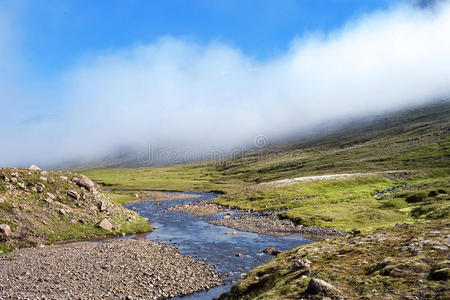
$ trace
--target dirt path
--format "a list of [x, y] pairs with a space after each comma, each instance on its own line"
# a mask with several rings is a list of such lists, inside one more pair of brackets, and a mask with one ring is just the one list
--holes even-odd
[[337, 180], [341, 179], [361, 176], [380, 175], [386, 175], [390, 174], [393, 175], [397, 174], [404, 175], [407, 171], [400, 170], [402, 171], [387, 171], [375, 172], [353, 173], [331, 174], [322, 175], [310, 176], [299, 177], [286, 179], [273, 181], [269, 182], [261, 183], [258, 185], [274, 185], [279, 186], [292, 184], [300, 182], [308, 182], [326, 180]]

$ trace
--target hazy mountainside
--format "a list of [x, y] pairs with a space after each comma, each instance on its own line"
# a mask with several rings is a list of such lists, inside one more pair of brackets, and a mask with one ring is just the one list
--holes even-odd
[[106, 235], [147, 231], [151, 230], [145, 219], [140, 217], [135, 213], [112, 201], [102, 193], [100, 187], [85, 176], [68, 172], [62, 172], [22, 169], [0, 169], [0, 223], [2, 227], [0, 231], [0, 251], [6, 251], [12, 248], [50, 243], [61, 240], [87, 238], [92, 238]]
[[226, 160], [222, 163], [217, 165], [219, 170], [226, 176], [240, 178], [245, 181], [258, 182], [292, 177], [334, 172], [349, 172], [403, 169], [446, 168], [450, 167], [450, 101], [445, 101], [426, 106], [411, 109], [372, 119], [366, 123], [360, 122], [349, 124], [345, 127], [327, 134], [322, 133], [303, 138], [300, 142], [292, 142], [288, 144], [282, 144], [255, 152], [234, 160]]
[[[309, 172], [313, 169], [325, 169], [331, 167], [338, 167], [344, 169], [351, 169], [352, 165], [347, 161], [354, 158], [345, 155], [348, 150], [371, 168], [377, 168], [381, 165], [388, 167], [392, 164], [388, 159], [403, 152], [418, 151], [426, 146], [435, 143], [442, 143], [444, 138], [448, 138], [448, 129], [450, 121], [450, 100], [442, 100], [431, 104], [402, 110], [381, 115], [370, 115], [366, 117], [324, 124], [306, 134], [300, 136], [291, 136], [283, 139], [277, 138], [273, 140], [268, 138], [264, 142], [265, 148], [243, 153], [235, 153], [231, 155], [239, 159], [228, 159], [226, 155], [224, 168], [229, 168], [231, 163], [251, 164], [262, 159], [269, 165], [280, 163], [279, 172], [286, 172], [292, 169], [304, 169]], [[109, 168], [130, 168], [152, 166], [162, 166], [171, 164], [169, 150], [151, 148], [147, 149], [141, 148], [123, 147], [115, 152], [103, 158], [100, 163], [96, 161], [81, 164], [76, 162], [67, 163], [63, 167], [74, 169]], [[326, 160], [321, 164], [316, 166], [315, 161], [307, 163], [300, 160], [303, 155], [314, 155], [315, 160]], [[398, 157], [399, 160], [392, 163], [402, 164], [412, 157]], [[189, 163], [188, 159], [183, 159], [181, 154], [174, 163]], [[196, 152], [195, 159], [197, 160], [203, 157], [210, 160], [207, 156]], [[332, 158], [339, 158], [339, 164], [333, 165]], [[381, 152], [387, 149], [394, 152], [390, 154]], [[448, 147], [448, 143], [444, 145], [439, 144], [438, 147]], [[331, 149], [335, 149], [335, 153], [327, 152]], [[309, 169], [308, 164], [314, 164]], [[430, 163], [435, 161], [429, 159]], [[269, 169], [273, 173], [274, 169]]]
[[225, 192], [237, 190], [249, 184], [294, 177], [347, 172], [399, 170], [440, 170], [446, 174], [450, 167], [450, 101], [442, 101], [430, 105], [414, 108], [373, 119], [365, 123], [350, 124], [345, 128], [327, 133], [313, 134], [296, 142], [275, 145], [218, 161], [157, 167], [125, 168], [121, 169], [99, 168], [83, 171], [87, 175], [114, 188], [126, 189], [187, 190], [219, 190]]

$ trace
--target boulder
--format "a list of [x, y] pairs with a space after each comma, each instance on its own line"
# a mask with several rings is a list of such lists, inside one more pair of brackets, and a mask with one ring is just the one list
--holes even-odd
[[301, 259], [294, 262], [294, 269], [298, 270], [305, 269], [309, 269], [311, 266], [311, 261], [310, 261], [306, 259]]
[[264, 248], [263, 253], [276, 256], [277, 255], [281, 253], [281, 251], [274, 249], [276, 248], [270, 247], [265, 249]]
[[42, 170], [40, 168], [33, 164], [27, 169], [31, 170], [38, 171]]
[[340, 291], [337, 288], [325, 281], [321, 279], [316, 278], [312, 278], [309, 282], [306, 292], [306, 294], [313, 295], [320, 295], [327, 296], [336, 294]]
[[79, 178], [75, 178], [74, 180], [77, 185], [81, 187], [83, 187], [90, 191], [94, 189], [95, 185], [95, 183], [93, 181], [86, 177], [82, 177], [81, 179]]
[[69, 190], [67, 193], [68, 196], [74, 199], [78, 200], [80, 197], [80, 196], [77, 192], [73, 190]]
[[109, 220], [105, 218], [106, 219], [101, 220], [97, 225], [97, 227], [110, 231], [111, 231], [113, 227]]
[[7, 236], [10, 236], [12, 233], [9, 225], [5, 224], [0, 224], [0, 233], [1, 233]]

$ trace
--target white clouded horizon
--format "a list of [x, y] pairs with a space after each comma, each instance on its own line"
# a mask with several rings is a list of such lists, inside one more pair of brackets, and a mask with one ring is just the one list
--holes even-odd
[[[92, 54], [61, 76], [61, 81], [52, 86], [53, 91], [35, 89], [32, 96], [51, 103], [28, 112], [27, 123], [10, 122], [0, 131], [8, 145], [0, 148], [0, 165], [20, 165], [33, 162], [44, 166], [70, 159], [93, 159], [101, 157], [124, 145], [141, 149], [148, 145], [202, 151], [214, 149], [228, 150], [252, 142], [256, 135], [263, 134], [269, 137], [278, 137], [296, 134], [300, 136], [313, 127], [325, 121], [373, 115], [450, 96], [450, 4], [446, 2], [432, 9], [421, 10], [405, 5], [364, 16], [329, 34], [312, 33], [308, 36], [295, 38], [288, 53], [265, 61], [258, 61], [243, 54], [240, 50], [221, 43], [200, 44], [184, 39], [165, 37], [152, 44], [140, 45], [121, 50]], [[17, 108], [11, 113], [19, 119], [23, 116], [23, 111]]]

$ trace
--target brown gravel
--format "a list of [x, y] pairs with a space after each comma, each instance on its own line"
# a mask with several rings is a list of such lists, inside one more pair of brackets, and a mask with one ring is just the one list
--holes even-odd
[[204, 262], [200, 262], [180, 254], [176, 248], [156, 244], [150, 241], [126, 240], [110, 240], [102, 242], [84, 242], [62, 245], [55, 245], [42, 248], [35, 248], [23, 249], [0, 256], [0, 299], [102, 299], [106, 298], [117, 299], [162, 299], [189, 294], [223, 284], [220, 274]]
[[309, 239], [317, 241], [345, 235], [346, 234], [336, 229], [319, 227], [317, 226], [308, 226], [298, 225], [287, 219], [279, 219], [276, 214], [268, 214], [266, 215], [244, 215], [237, 217], [231, 217], [227, 216], [223, 219], [207, 221], [211, 224], [233, 228], [241, 231], [252, 232], [266, 235], [279, 236], [285, 236], [293, 234], [299, 234], [304, 236]]

